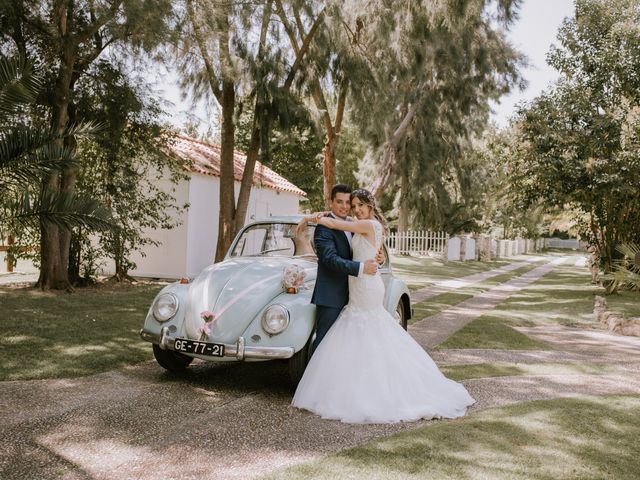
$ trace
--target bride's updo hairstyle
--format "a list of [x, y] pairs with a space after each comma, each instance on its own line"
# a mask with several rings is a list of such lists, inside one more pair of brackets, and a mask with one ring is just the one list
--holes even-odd
[[377, 204], [375, 199], [371, 193], [365, 189], [360, 188], [351, 192], [350, 199], [353, 200], [353, 198], [358, 198], [362, 203], [371, 207], [374, 218], [380, 222], [383, 227], [385, 236], [387, 235], [389, 231], [387, 222]]

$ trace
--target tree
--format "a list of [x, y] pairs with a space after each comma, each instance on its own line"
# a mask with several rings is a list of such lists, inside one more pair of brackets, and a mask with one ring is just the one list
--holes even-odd
[[[287, 179], [307, 193], [307, 198], [302, 207], [314, 211], [320, 211], [324, 209], [322, 162], [322, 157], [319, 153], [324, 145], [311, 119], [303, 114], [291, 123], [295, 124], [284, 128], [273, 128], [270, 133], [269, 146], [269, 155], [261, 157], [261, 162], [266, 166]], [[236, 134], [236, 147], [244, 152], [249, 146], [251, 125], [251, 112], [247, 112], [238, 119]]]
[[[167, 34], [172, 4], [167, 0], [151, 0], [143, 3], [133, 0], [65, 2], [57, 0], [52, 2], [22, 0], [3, 4], [0, 22], [1, 41], [4, 47], [21, 53], [27, 58], [32, 58], [42, 65], [49, 89], [43, 100], [47, 107], [48, 123], [55, 137], [53, 144], [54, 148], [75, 150], [76, 142], [74, 135], [65, 135], [71, 125], [77, 123], [74, 95], [77, 82], [91, 64], [102, 55], [105, 50], [125, 42], [136, 47], [150, 49]], [[40, 245], [41, 267], [38, 285], [43, 289], [69, 289], [68, 269], [71, 234], [70, 228], [53, 223], [42, 217], [40, 226], [41, 234]], [[42, 187], [43, 198], [55, 195], [73, 196], [78, 171], [76, 165], [69, 165], [60, 172], [53, 172], [44, 179]]]
[[[256, 162], [260, 153], [268, 156], [271, 124], [275, 122], [286, 124], [296, 106], [290, 99], [289, 92], [305, 55], [315, 32], [312, 27], [291, 61], [280, 40], [280, 27], [273, 19], [273, 0], [258, 2], [226, 2], [220, 4], [206, 1], [186, 0], [187, 21], [190, 28], [184, 34], [179, 50], [183, 52], [181, 69], [185, 79], [184, 86], [190, 88], [195, 95], [206, 94], [215, 98], [221, 110], [221, 148], [219, 229], [215, 261], [223, 258], [235, 235], [244, 225]], [[237, 201], [234, 194], [234, 165], [235, 133], [237, 117], [248, 106], [252, 114], [249, 142], [246, 151], [246, 160]], [[251, 42], [253, 32], [259, 32], [257, 42]]]
[[[447, 215], [457, 208], [454, 192], [464, 181], [465, 168], [459, 161], [470, 148], [470, 140], [486, 127], [490, 99], [497, 99], [519, 81], [517, 68], [522, 59], [506, 41], [502, 30], [495, 24], [509, 25], [519, 2], [502, 1], [494, 3], [498, 18], [491, 18], [487, 10], [493, 2], [479, 1], [445, 2], [434, 5], [429, 2], [411, 3], [393, 16], [383, 15], [381, 11], [373, 12], [372, 31], [364, 37], [386, 38], [389, 33], [399, 39], [382, 60], [376, 62], [375, 81], [387, 85], [373, 102], [365, 97], [353, 99], [361, 121], [369, 128], [370, 148], [367, 161], [374, 166], [376, 172], [371, 183], [373, 192], [379, 199], [398, 179], [402, 198], [400, 205], [415, 212], [438, 209]], [[406, 212], [400, 212], [401, 223], [407, 225]], [[377, 106], [373, 113], [367, 103]]]
[[[111, 226], [108, 213], [99, 203], [87, 197], [67, 193], [43, 192], [39, 188], [42, 179], [74, 164], [76, 160], [74, 152], [64, 147], [55, 147], [58, 135], [33, 123], [25, 111], [35, 100], [42, 90], [42, 77], [33, 71], [32, 64], [19, 57], [9, 58], [0, 58], [0, 209], [2, 213], [0, 220], [0, 231], [12, 235], [37, 228], [38, 222], [44, 220], [52, 224], [67, 228], [80, 225], [103, 229]], [[64, 131], [62, 136], [79, 135], [90, 130], [90, 126], [79, 126]]]
[[561, 82], [521, 110], [517, 123], [523, 155], [514, 159], [512, 181], [525, 205], [542, 201], [547, 207], [570, 207], [588, 218], [588, 235], [598, 246], [605, 270], [609, 272], [616, 255], [616, 246], [622, 243], [637, 243], [640, 238], [640, 196], [640, 179], [637, 174], [640, 168], [640, 29], [640, 5], [637, 0], [577, 0], [575, 17], [564, 21], [558, 35], [560, 46], [551, 51], [547, 61], [562, 73]]
[[[90, 240], [87, 229], [75, 229], [72, 239], [70, 270], [70, 280], [74, 282], [90, 280], [94, 259], [107, 257], [113, 260], [115, 267], [114, 279], [118, 281], [129, 279], [128, 271], [136, 266], [130, 259], [131, 253], [147, 245], [159, 245], [147, 231], [158, 229], [168, 229], [178, 226], [174, 216], [183, 207], [176, 204], [172, 192], [177, 181], [186, 178], [185, 165], [166, 154], [173, 135], [160, 124], [161, 110], [156, 100], [147, 94], [145, 85], [123, 72], [124, 66], [100, 60], [91, 67], [88, 75], [79, 81], [76, 105], [84, 118], [89, 118], [103, 126], [98, 135], [79, 142], [78, 151], [82, 166], [78, 173], [77, 190], [102, 200], [108, 207], [118, 228], [100, 235], [97, 250]], [[81, 275], [81, 265], [85, 270], [85, 279]]]

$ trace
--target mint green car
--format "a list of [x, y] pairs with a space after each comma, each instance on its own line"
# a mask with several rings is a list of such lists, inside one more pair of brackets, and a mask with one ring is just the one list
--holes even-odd
[[[291, 380], [297, 382], [303, 373], [309, 358], [310, 347], [314, 333], [315, 307], [310, 301], [316, 277], [317, 261], [313, 246], [313, 225], [296, 237], [296, 226], [301, 216], [285, 217], [273, 217], [248, 224], [236, 237], [223, 261], [209, 266], [193, 279], [184, 279], [164, 287], [153, 301], [140, 334], [143, 339], [152, 343], [154, 355], [158, 363], [167, 370], [175, 372], [183, 370], [196, 358], [214, 362], [262, 361], [278, 359], [288, 361]], [[409, 291], [402, 281], [393, 277], [385, 248], [385, 263], [379, 268], [386, 286], [384, 305], [405, 330], [411, 314]], [[283, 273], [292, 270], [299, 272], [304, 269], [304, 280], [297, 285], [287, 289], [283, 283]]]

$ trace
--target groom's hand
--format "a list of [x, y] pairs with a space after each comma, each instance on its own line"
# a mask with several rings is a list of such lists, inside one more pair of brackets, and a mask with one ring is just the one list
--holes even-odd
[[368, 260], [364, 263], [364, 265], [363, 272], [368, 275], [374, 275], [377, 273], [378, 265], [377, 261], [372, 259]]

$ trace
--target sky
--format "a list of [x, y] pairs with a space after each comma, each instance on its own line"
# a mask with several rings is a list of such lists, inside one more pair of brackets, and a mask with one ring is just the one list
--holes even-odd
[[[554, 69], [546, 64], [545, 57], [552, 44], [557, 44], [556, 34], [564, 18], [573, 15], [573, 0], [524, 0], [521, 5], [519, 18], [508, 32], [508, 37], [513, 45], [528, 57], [529, 67], [520, 72], [529, 84], [524, 91], [517, 90], [502, 99], [500, 103], [492, 106], [494, 113], [491, 120], [500, 127], [505, 126], [512, 115], [517, 104], [531, 100], [537, 96], [555, 80], [558, 76]], [[201, 133], [208, 128], [215, 130], [216, 111], [214, 106], [207, 106], [205, 101], [200, 101], [194, 108], [190, 99], [182, 99], [175, 72], [162, 71], [156, 79], [160, 92], [166, 102], [170, 102], [167, 109], [170, 113], [169, 121], [177, 127], [183, 127], [189, 119], [201, 125]]]
[[493, 106], [494, 114], [491, 119], [501, 127], [505, 126], [512, 115], [517, 104], [531, 100], [537, 96], [559, 77], [553, 68], [546, 64], [545, 58], [552, 44], [558, 44], [556, 37], [559, 28], [564, 18], [573, 16], [574, 5], [572, 0], [524, 0], [521, 7], [519, 18], [508, 33], [508, 37], [513, 45], [528, 57], [530, 66], [521, 72], [523, 76], [528, 82], [527, 88], [523, 91], [516, 90], [503, 98], [500, 104]]

